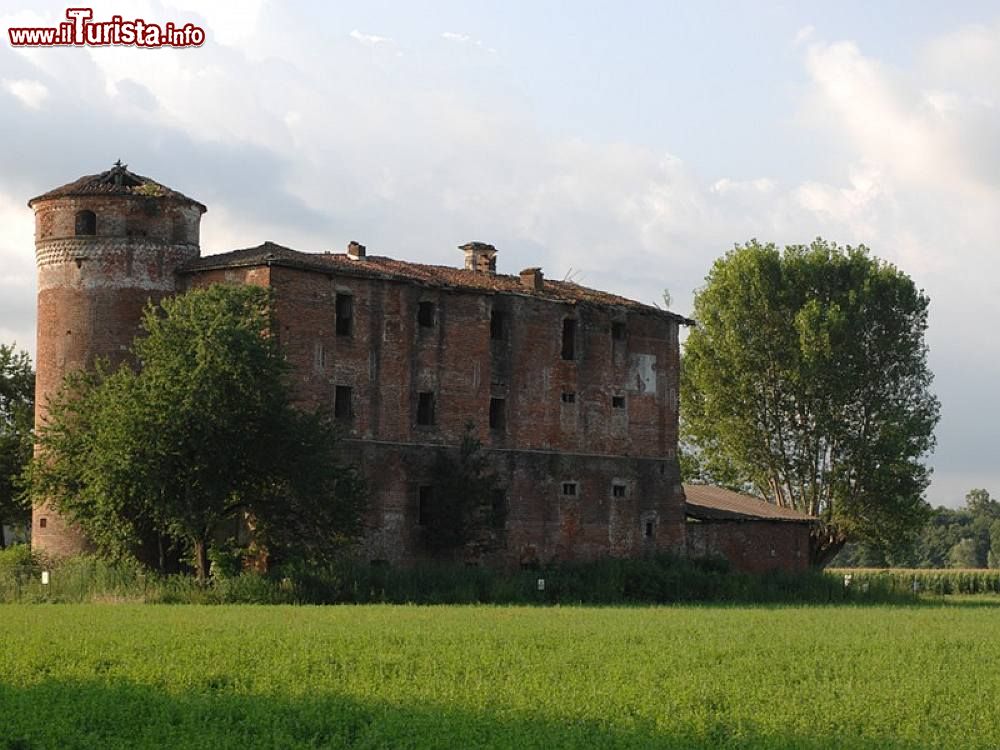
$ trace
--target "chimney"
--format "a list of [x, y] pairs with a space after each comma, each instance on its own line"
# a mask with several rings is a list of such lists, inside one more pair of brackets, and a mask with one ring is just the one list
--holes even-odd
[[353, 240], [348, 243], [347, 254], [348, 258], [352, 260], [358, 260], [366, 257], [366, 247]]
[[479, 273], [496, 274], [496, 257], [497, 251], [495, 247], [486, 243], [476, 242], [471, 242], [459, 247], [465, 254], [465, 269], [474, 271]]
[[522, 286], [534, 291], [542, 291], [544, 279], [541, 268], [536, 267], [524, 268], [520, 273], [520, 278]]

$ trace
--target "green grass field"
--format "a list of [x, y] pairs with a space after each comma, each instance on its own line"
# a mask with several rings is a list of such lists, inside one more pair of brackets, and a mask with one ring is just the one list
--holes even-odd
[[319, 607], [104, 605], [0, 605], [0, 748], [281, 748], [304, 747], [411, 748], [622, 748], [627, 747], [1000, 748], [1000, 609], [995, 600], [914, 606], [578, 608], [349, 606]]

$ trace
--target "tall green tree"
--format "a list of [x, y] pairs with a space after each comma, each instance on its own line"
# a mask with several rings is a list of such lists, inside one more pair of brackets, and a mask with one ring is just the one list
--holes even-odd
[[968, 569], [980, 567], [976, 547], [975, 540], [969, 538], [965, 538], [956, 543], [949, 551], [948, 559], [949, 567], [955, 568]]
[[778, 247], [751, 241], [716, 261], [695, 299], [694, 316], [699, 322], [686, 341], [682, 374], [683, 438], [701, 454], [699, 462], [707, 479], [716, 474], [739, 477], [744, 486], [769, 501], [818, 516], [826, 526], [814, 541], [813, 563], [825, 563], [849, 537], [888, 548], [913, 535], [923, 524], [929, 509], [921, 497], [930, 476], [921, 459], [934, 446], [933, 431], [939, 416], [939, 401], [931, 394], [925, 335], [929, 300], [902, 271], [871, 256], [865, 247], [842, 247], [818, 239], [809, 246]]
[[191, 554], [199, 577], [204, 580], [209, 570], [208, 545], [238, 522], [251, 524], [257, 544], [272, 554], [297, 554], [315, 558], [328, 555], [357, 531], [363, 495], [358, 475], [338, 461], [334, 424], [324, 413], [306, 413], [294, 408], [286, 363], [272, 336], [269, 292], [253, 286], [217, 286], [164, 300], [159, 308], [148, 306], [142, 321], [142, 334], [133, 345], [136, 366], [71, 375], [50, 408], [48, 421], [39, 432], [41, 454], [31, 467], [31, 490], [36, 498], [46, 498], [81, 527], [98, 547], [112, 555], [134, 554], [136, 541], [151, 530], [178, 542]]
[[17, 488], [17, 479], [27, 465], [32, 453], [32, 438], [35, 378], [27, 352], [18, 351], [12, 346], [0, 344], [0, 549], [5, 543], [2, 528], [5, 524], [23, 524], [30, 515], [30, 506], [25, 503]]

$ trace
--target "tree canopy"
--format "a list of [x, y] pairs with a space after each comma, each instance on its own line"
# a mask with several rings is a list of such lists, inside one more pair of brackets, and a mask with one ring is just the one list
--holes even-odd
[[827, 524], [812, 558], [815, 563], [825, 562], [849, 537], [876, 544], [895, 544], [919, 530], [929, 511], [922, 497], [930, 476], [921, 459], [933, 446], [940, 405], [931, 392], [925, 339], [929, 300], [900, 269], [871, 256], [865, 246], [843, 247], [818, 239], [809, 246], [778, 247], [751, 241], [717, 260], [695, 298], [694, 316], [698, 322], [685, 344], [682, 368], [682, 438], [694, 455], [685, 461], [689, 481], [703, 479], [741, 487], [784, 507], [790, 507], [819, 517]]
[[973, 568], [1000, 568], [1000, 502], [993, 500], [986, 489], [972, 489], [966, 494], [964, 504], [959, 508], [938, 507], [932, 511], [928, 520], [913, 540], [885, 549], [862, 543], [847, 544], [832, 563], [839, 567], [879, 567], [932, 568], [937, 569], [950, 567]]
[[133, 350], [135, 366], [125, 365], [110, 373], [105, 366], [71, 375], [50, 406], [48, 420], [39, 432], [40, 455], [31, 468], [31, 490], [36, 499], [46, 498], [78, 525], [99, 548], [112, 555], [135, 555], [137, 541], [154, 532], [183, 546], [191, 555], [200, 578], [208, 574], [208, 545], [241, 522], [252, 526], [255, 543], [269, 554], [323, 557], [356, 532], [363, 494], [357, 474], [337, 461], [335, 429], [325, 413], [308, 413], [294, 408], [285, 360], [271, 335], [270, 294], [260, 287], [219, 285], [163, 300], [160, 307], [147, 306]]
[[29, 508], [24, 502], [17, 487], [18, 478], [31, 458], [35, 378], [27, 352], [18, 351], [12, 346], [0, 344], [0, 548], [4, 547], [3, 524], [23, 523], [29, 517]]

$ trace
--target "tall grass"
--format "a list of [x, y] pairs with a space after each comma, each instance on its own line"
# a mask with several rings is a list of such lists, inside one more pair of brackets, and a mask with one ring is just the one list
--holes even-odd
[[580, 749], [843, 750], [995, 750], [999, 748], [1000, 640], [995, 637], [997, 606], [949, 605], [906, 607], [851, 604], [846, 606], [501, 607], [364, 605], [352, 607], [16, 605], [0, 607], [0, 748], [162, 748], [199, 750], [428, 748]]
[[[159, 576], [133, 564], [109, 562], [86, 555], [47, 565], [22, 549], [0, 554], [0, 602], [62, 602], [119, 601], [214, 604], [233, 603], [282, 604], [382, 603], [449, 604], [579, 604], [600, 605], [687, 602], [778, 603], [890, 602], [913, 598], [913, 591], [889, 578], [874, 576], [845, 588], [843, 576], [818, 572], [753, 575], [730, 572], [719, 561], [696, 562], [664, 556], [631, 560], [613, 559], [563, 564], [540, 570], [503, 571], [457, 564], [428, 562], [406, 567], [378, 566], [348, 561], [327, 568], [289, 567], [266, 576], [250, 573], [214, 579], [204, 587], [188, 575]], [[42, 570], [48, 571], [48, 583], [42, 583]]]

